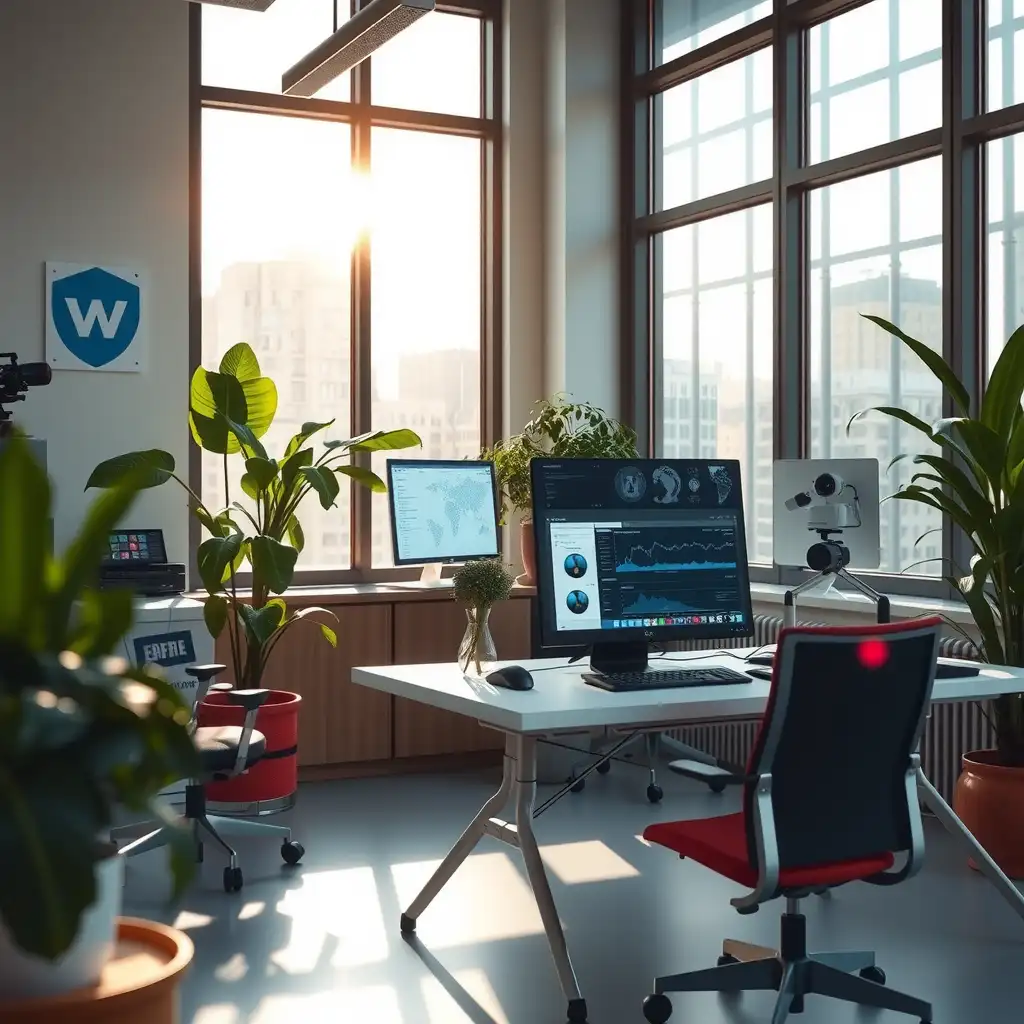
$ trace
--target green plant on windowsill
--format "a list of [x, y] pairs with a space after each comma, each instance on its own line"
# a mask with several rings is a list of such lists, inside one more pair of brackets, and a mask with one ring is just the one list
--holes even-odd
[[[187, 491], [190, 509], [209, 535], [197, 549], [198, 572], [209, 595], [203, 608], [207, 628], [216, 639], [227, 629], [236, 686], [260, 689], [270, 655], [287, 630], [310, 615], [337, 619], [328, 609], [310, 607], [291, 612], [283, 597], [291, 584], [305, 537], [297, 513], [304, 498], [315, 490], [323, 509], [335, 507], [345, 477], [378, 493], [387, 490], [383, 481], [370, 469], [351, 463], [351, 455], [404, 449], [422, 444], [412, 430], [377, 431], [346, 440], [328, 440], [319, 455], [310, 441], [333, 425], [334, 421], [305, 423], [276, 459], [269, 454], [260, 439], [269, 431], [277, 410], [277, 389], [272, 380], [262, 376], [258, 361], [250, 346], [242, 342], [226, 352], [216, 373], [198, 367], [191, 381], [189, 423], [194, 442], [204, 451], [222, 457], [227, 506], [212, 512], [176, 473], [174, 457], [162, 450], [136, 451], [108, 460], [95, 468], [86, 487], [115, 487], [127, 472], [142, 472], [143, 486], [154, 487], [173, 479]], [[239, 485], [250, 503], [232, 500], [229, 472], [229, 456], [243, 459], [245, 470]], [[239, 595], [238, 577], [247, 563], [251, 570], [251, 596]], [[324, 622], [315, 623], [331, 646], [337, 643], [336, 632]]]
[[[869, 412], [879, 412], [901, 421], [939, 447], [939, 453], [898, 454], [889, 466], [909, 458], [917, 468], [908, 484], [889, 497], [894, 500], [915, 502], [936, 510], [961, 529], [974, 550], [967, 571], [955, 564], [946, 578], [968, 605], [979, 634], [981, 655], [990, 663], [1024, 667], [1024, 411], [1020, 402], [1024, 391], [1024, 325], [1016, 330], [1007, 342], [992, 372], [981, 404], [973, 413], [971, 396], [950, 365], [937, 353], [879, 316], [865, 316], [914, 352], [935, 376], [950, 399], [957, 415], [929, 424], [899, 407], [879, 407], [858, 412], [848, 424]], [[993, 702], [998, 759], [1004, 765], [1024, 767], [1024, 693], [1001, 696]]]
[[[99, 570], [110, 532], [130, 508], [142, 481], [130, 474], [96, 500], [87, 511], [81, 527], [60, 558], [52, 554], [49, 533], [52, 493], [45, 471], [35, 461], [24, 439], [14, 434], [0, 450], [0, 844], [0, 920], [18, 949], [53, 962], [68, 950], [79, 931], [83, 912], [97, 900], [97, 868], [111, 852], [100, 842], [118, 805], [173, 824], [177, 817], [156, 796], [168, 783], [196, 774], [196, 756], [188, 730], [189, 712], [176, 690], [155, 673], [110, 656], [132, 625], [132, 594], [124, 590], [97, 590]], [[183, 830], [172, 861], [178, 891], [192, 870], [188, 833]]]

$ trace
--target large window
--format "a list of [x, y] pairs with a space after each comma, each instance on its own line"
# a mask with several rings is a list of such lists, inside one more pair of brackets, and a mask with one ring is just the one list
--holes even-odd
[[[500, 83], [495, 80], [500, 2], [485, 0], [439, 7], [308, 101], [280, 95], [281, 74], [328, 35], [349, 10], [335, 12], [335, 0], [279, 0], [264, 14], [207, 6], [193, 12], [199, 46], [201, 199], [197, 285], [201, 292], [201, 332], [193, 344], [194, 361], [214, 366], [224, 351], [242, 340], [250, 343], [279, 390], [279, 411], [267, 443], [276, 452], [304, 422], [336, 420], [326, 438], [408, 426], [422, 436], [423, 448], [402, 456], [455, 459], [475, 455], [489, 436], [497, 385], [495, 352], [499, 245], [496, 218]], [[309, 580], [358, 577], [393, 566], [386, 499], [344, 485], [336, 507], [325, 511], [313, 495], [300, 511], [306, 542], [298, 565]], [[225, 490], [223, 460], [206, 458], [194, 470], [205, 501], [220, 504]], [[228, 467], [235, 498], [241, 466]], [[383, 476], [383, 458], [372, 465]]]
[[[883, 496], [909, 482], [914, 469], [892, 457], [920, 446], [919, 435], [882, 415], [849, 421], [869, 405], [899, 405], [929, 422], [951, 413], [935, 380], [919, 360], [860, 314], [882, 315], [945, 356], [976, 395], [1007, 336], [1024, 320], [1024, 183], [1024, 4], [1019, 0], [772, 0], [635, 0], [634, 88], [623, 128], [636, 147], [629, 305], [633, 352], [632, 410], [650, 450], [670, 456], [718, 455], [741, 458], [753, 578], [793, 581], [792, 569], [772, 566], [772, 460], [778, 458], [877, 458]], [[940, 590], [940, 579], [964, 553], [964, 541], [928, 509], [890, 500], [881, 506], [881, 567], [887, 589]]]

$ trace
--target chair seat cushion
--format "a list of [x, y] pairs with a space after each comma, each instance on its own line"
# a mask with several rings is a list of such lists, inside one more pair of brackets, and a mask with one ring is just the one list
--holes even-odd
[[[210, 773], [228, 771], [234, 766], [244, 730], [241, 726], [212, 726], [197, 728], [194, 735], [194, 741], [204, 773]], [[247, 753], [246, 765], [251, 765], [264, 756], [267, 740], [261, 732], [253, 729]]]
[[[757, 871], [749, 862], [744, 816], [741, 812], [729, 815], [702, 819], [667, 822], [651, 825], [643, 833], [644, 839], [663, 846], [700, 863], [721, 875], [749, 888], [757, 885]], [[888, 852], [870, 857], [807, 867], [788, 868], [780, 871], [779, 888], [784, 890], [837, 885], [875, 875], [892, 867], [894, 860], [893, 854]]]

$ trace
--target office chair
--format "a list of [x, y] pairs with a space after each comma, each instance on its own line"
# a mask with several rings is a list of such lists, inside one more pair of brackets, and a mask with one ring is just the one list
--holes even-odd
[[[281, 855], [286, 864], [296, 865], [305, 852], [301, 844], [291, 840], [291, 829], [258, 821], [220, 816], [208, 816], [204, 786], [207, 782], [226, 780], [245, 773], [264, 756], [266, 745], [265, 736], [254, 728], [259, 707], [269, 699], [270, 691], [265, 689], [235, 690], [229, 683], [213, 684], [213, 679], [227, 666], [212, 664], [188, 666], [185, 672], [197, 679], [198, 687], [191, 725], [201, 767], [201, 777], [189, 780], [186, 786], [184, 817], [191, 827], [198, 863], [203, 861], [204, 836], [210, 838], [227, 853], [229, 862], [224, 870], [223, 883], [226, 892], [237, 892], [243, 887], [243, 877], [236, 853], [221, 834], [272, 836], [282, 838]], [[243, 726], [197, 727], [197, 716], [201, 701], [211, 689], [226, 692], [231, 703], [245, 709]], [[127, 858], [166, 846], [170, 838], [168, 828], [162, 825], [121, 848], [120, 855]]]
[[[650, 1024], [665, 1024], [672, 1012], [668, 992], [778, 990], [772, 1024], [783, 1024], [789, 1014], [802, 1012], [805, 995], [813, 993], [863, 1005], [911, 1014], [924, 1023], [932, 1020], [931, 1004], [885, 987], [885, 974], [874, 964], [874, 953], [807, 954], [806, 921], [799, 907], [803, 896], [858, 880], [889, 886], [911, 877], [921, 866], [925, 841], [917, 792], [918, 746], [928, 711], [940, 641], [938, 617], [914, 622], [851, 628], [803, 627], [781, 631], [767, 709], [745, 773], [727, 780], [743, 786], [743, 811], [713, 818], [649, 825], [643, 838], [688, 857], [753, 891], [730, 902], [742, 914], [756, 912], [763, 901], [786, 897], [778, 951], [727, 941], [717, 967], [658, 979], [642, 1007]], [[895, 871], [896, 854], [905, 860]]]

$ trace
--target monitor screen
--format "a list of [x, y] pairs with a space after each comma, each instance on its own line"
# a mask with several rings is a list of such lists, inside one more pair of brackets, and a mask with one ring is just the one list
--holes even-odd
[[473, 558], [498, 556], [499, 552], [497, 499], [493, 463], [474, 461], [395, 460], [387, 462], [394, 563], [398, 565], [464, 561]]
[[136, 565], [162, 563], [167, 561], [163, 538], [161, 530], [141, 530], [127, 529], [122, 531], [110, 532], [108, 539], [108, 547], [103, 560], [108, 564], [131, 564]]
[[749, 635], [753, 630], [739, 462], [731, 460], [569, 460], [534, 460], [531, 466], [541, 640], [545, 647], [596, 643], [728, 638]]

